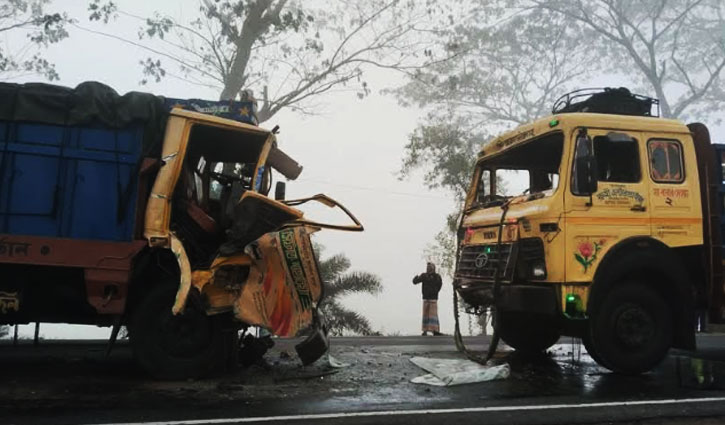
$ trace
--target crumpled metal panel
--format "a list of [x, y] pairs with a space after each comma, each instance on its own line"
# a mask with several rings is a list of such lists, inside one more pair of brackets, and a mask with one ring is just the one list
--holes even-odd
[[301, 226], [282, 229], [277, 232], [268, 233], [247, 247], [247, 253], [252, 259], [249, 275], [234, 304], [234, 312], [237, 318], [247, 324], [264, 327], [277, 336], [294, 336], [301, 330], [311, 325], [313, 320], [313, 313], [322, 294], [322, 285], [310, 237], [316, 229]]

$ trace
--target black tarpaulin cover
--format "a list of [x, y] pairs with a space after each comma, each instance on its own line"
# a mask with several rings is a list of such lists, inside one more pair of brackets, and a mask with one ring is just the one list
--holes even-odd
[[31, 122], [68, 126], [98, 126], [110, 128], [124, 128], [133, 123], [144, 123], [143, 153], [147, 156], [158, 156], [168, 113], [163, 97], [141, 92], [131, 92], [121, 95], [107, 85], [97, 82], [84, 82], [73, 88], [41, 83], [16, 84], [10, 83], [0, 83], [0, 120]]

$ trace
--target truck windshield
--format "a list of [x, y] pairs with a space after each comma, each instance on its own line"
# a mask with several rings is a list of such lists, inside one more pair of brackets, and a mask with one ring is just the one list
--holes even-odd
[[500, 205], [508, 199], [515, 196], [527, 195], [527, 201], [552, 195], [559, 184], [559, 169], [562, 157], [564, 136], [561, 132], [557, 132], [544, 135], [489, 158], [484, 158], [479, 164], [480, 173], [476, 188], [475, 202], [471, 207], [476, 208]]

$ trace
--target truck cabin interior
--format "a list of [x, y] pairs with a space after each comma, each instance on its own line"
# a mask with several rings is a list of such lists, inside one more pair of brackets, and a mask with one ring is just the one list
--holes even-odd
[[501, 154], [483, 160], [480, 166], [482, 170], [477, 188], [476, 204], [473, 206], [486, 208], [499, 205], [511, 196], [528, 195], [527, 200], [538, 199], [550, 195], [557, 188], [559, 180], [559, 170], [562, 156], [564, 136], [561, 132], [547, 134], [510, 149]]
[[[175, 190], [172, 214], [172, 227], [186, 245], [192, 265], [206, 264], [212, 260], [214, 254], [225, 237], [225, 231], [232, 226], [234, 207], [245, 191], [253, 190], [254, 176], [259, 158], [269, 134], [252, 130], [242, 131], [201, 124], [195, 124], [190, 133], [186, 156], [181, 174]], [[271, 183], [270, 167], [265, 167], [261, 184], [257, 187], [257, 191], [263, 194], [268, 194]]]

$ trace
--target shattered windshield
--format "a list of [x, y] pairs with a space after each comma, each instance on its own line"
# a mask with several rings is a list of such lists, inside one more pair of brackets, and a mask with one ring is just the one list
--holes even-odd
[[562, 133], [558, 132], [546, 135], [515, 147], [503, 153], [484, 160], [479, 164], [480, 173], [476, 189], [475, 203], [471, 207], [490, 207], [503, 204], [507, 199], [517, 196], [528, 195], [527, 200], [539, 199], [553, 194], [559, 184], [559, 168], [562, 156], [564, 138]]

